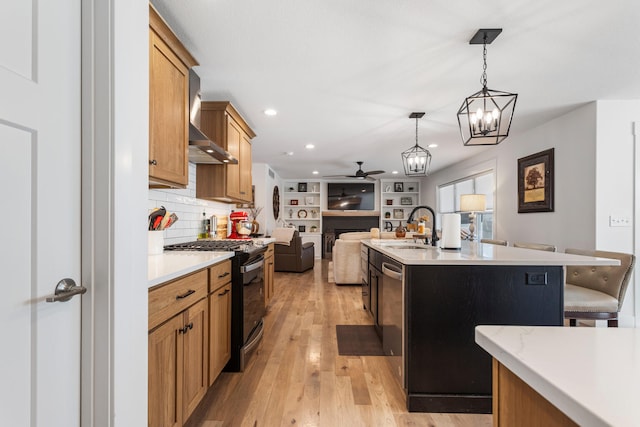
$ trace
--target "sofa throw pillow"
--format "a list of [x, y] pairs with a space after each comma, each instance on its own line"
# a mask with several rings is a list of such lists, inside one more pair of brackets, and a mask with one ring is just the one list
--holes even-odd
[[295, 228], [275, 228], [272, 234], [272, 238], [274, 238], [276, 244], [280, 244], [284, 245], [289, 246], [295, 232]]

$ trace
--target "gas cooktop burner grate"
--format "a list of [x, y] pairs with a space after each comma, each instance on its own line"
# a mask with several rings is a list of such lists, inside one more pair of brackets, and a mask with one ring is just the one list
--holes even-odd
[[175, 244], [165, 246], [164, 249], [170, 251], [190, 250], [195, 251], [227, 251], [246, 250], [247, 246], [252, 244], [252, 241], [242, 240], [201, 240]]

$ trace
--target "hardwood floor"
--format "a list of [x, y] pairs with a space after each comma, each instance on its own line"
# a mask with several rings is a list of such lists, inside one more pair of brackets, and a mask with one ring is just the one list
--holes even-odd
[[371, 320], [362, 307], [361, 290], [360, 286], [337, 286], [327, 282], [327, 260], [316, 261], [314, 269], [301, 274], [293, 273], [275, 273], [276, 294], [267, 310], [264, 338], [243, 373], [222, 373], [211, 388], [188, 422], [187, 427], [253, 426], [258, 427], [285, 426], [440, 426], [491, 426], [492, 415], [407, 413], [403, 393], [383, 356], [338, 356], [335, 324], [371, 324]]

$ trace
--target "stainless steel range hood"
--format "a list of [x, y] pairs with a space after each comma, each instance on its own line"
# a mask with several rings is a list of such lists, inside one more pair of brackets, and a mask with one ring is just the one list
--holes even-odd
[[220, 146], [213, 141], [199, 129], [201, 121], [200, 116], [201, 99], [200, 88], [200, 79], [193, 69], [189, 69], [189, 100], [190, 104], [189, 149], [189, 161], [193, 163], [221, 164], [225, 163], [232, 164], [237, 164], [238, 160]]

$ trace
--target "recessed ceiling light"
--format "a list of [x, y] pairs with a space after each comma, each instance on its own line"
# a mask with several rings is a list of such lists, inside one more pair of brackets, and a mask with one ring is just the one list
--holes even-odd
[[270, 109], [272, 108], [264, 110], [264, 114], [268, 116], [273, 116], [277, 115], [277, 111], [274, 109]]
[[311, 172], [313, 173], [312, 174], [316, 175], [320, 173], [316, 170], [315, 170]]
[[398, 171], [394, 170], [393, 172], [392, 170], [392, 174], [398, 174]]
[[438, 147], [438, 144], [432, 143], [434, 144], [430, 144], [426, 147], [430, 148], [434, 148]]
[[311, 149], [315, 148], [315, 145], [310, 143], [308, 144], [307, 145], [306, 143], [305, 148], [310, 150]]

